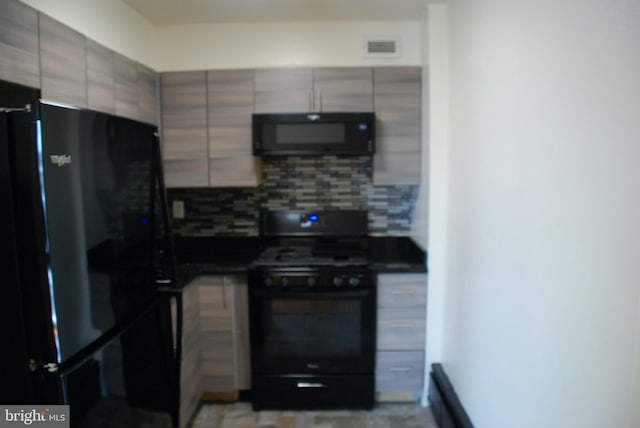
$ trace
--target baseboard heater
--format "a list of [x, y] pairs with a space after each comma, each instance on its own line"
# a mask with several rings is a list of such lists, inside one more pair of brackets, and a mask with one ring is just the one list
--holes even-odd
[[435, 362], [432, 366], [430, 378], [428, 397], [432, 412], [439, 428], [474, 428], [462, 405], [441, 364]]

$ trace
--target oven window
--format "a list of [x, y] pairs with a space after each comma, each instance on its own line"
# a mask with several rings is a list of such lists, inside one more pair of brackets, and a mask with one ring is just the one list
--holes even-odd
[[288, 358], [311, 357], [317, 358], [328, 357], [358, 357], [361, 353], [362, 324], [361, 317], [361, 301], [355, 300], [320, 300], [275, 299], [265, 302], [267, 308], [263, 322], [265, 339], [265, 356], [270, 357], [281, 357]]

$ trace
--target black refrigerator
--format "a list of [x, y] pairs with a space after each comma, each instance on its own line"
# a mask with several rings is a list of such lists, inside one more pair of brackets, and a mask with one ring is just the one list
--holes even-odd
[[9, 405], [42, 405], [69, 404], [72, 426], [160, 426], [178, 426], [179, 372], [181, 329], [180, 296], [175, 288], [175, 269], [162, 174], [160, 151], [156, 128], [148, 124], [87, 110], [75, 109], [34, 101], [25, 107], [3, 106], [0, 92], [0, 188], [5, 201], [0, 218], [0, 243], [5, 258], [1, 271], [0, 328], [4, 338], [0, 404]]

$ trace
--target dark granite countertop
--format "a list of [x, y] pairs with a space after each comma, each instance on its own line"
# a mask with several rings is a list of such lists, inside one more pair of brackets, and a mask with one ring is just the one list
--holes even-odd
[[[252, 261], [256, 259], [265, 246], [265, 242], [258, 237], [178, 237], [174, 239], [178, 269], [178, 286], [183, 286], [196, 276], [202, 274], [229, 274], [246, 273]], [[426, 253], [409, 237], [381, 236], [369, 237], [368, 245], [370, 265], [373, 270], [379, 273], [427, 272]]]

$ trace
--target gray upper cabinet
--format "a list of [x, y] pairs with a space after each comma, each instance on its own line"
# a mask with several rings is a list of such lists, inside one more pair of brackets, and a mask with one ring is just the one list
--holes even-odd
[[312, 100], [313, 74], [312, 69], [306, 68], [297, 68], [293, 69], [259, 69], [255, 71], [255, 113], [288, 112], [307, 112], [312, 110]]
[[206, 72], [201, 71], [193, 72], [170, 72], [161, 74], [162, 133], [165, 180], [167, 187], [209, 187], [209, 164], [207, 130], [207, 95]]
[[157, 102], [156, 89], [157, 73], [149, 68], [112, 51], [94, 41], [86, 39], [87, 85], [88, 108], [153, 124], [157, 124]]
[[138, 72], [136, 62], [115, 52], [115, 111], [118, 116], [137, 118], [138, 112], [138, 99], [137, 88]]
[[373, 68], [320, 68], [314, 70], [314, 90], [313, 95], [314, 107], [314, 111], [319, 112], [367, 112], [373, 110]]
[[380, 67], [374, 69], [374, 108], [377, 118], [377, 129], [376, 152], [374, 159], [374, 175], [373, 180], [375, 185], [420, 185], [421, 163], [421, 108], [422, 94], [421, 67]]
[[40, 87], [40, 75], [38, 33], [38, 12], [18, 1], [0, 1], [0, 79], [35, 88]]
[[207, 72], [209, 167], [209, 185], [213, 187], [249, 187], [257, 185], [256, 160], [252, 154], [251, 135], [251, 119], [253, 111], [254, 97], [254, 72], [250, 70], [217, 70]]
[[158, 122], [157, 107], [157, 73], [150, 68], [138, 63], [137, 66], [137, 119], [144, 122], [155, 124]]
[[371, 111], [373, 107], [373, 72], [371, 68], [296, 68], [292, 69], [261, 69], [255, 71], [255, 113], [292, 112], [320, 112]]
[[43, 14], [40, 14], [39, 25], [41, 80], [42, 99], [80, 107], [87, 107], [87, 79], [85, 45], [85, 38], [82, 34]]
[[87, 38], [86, 43], [87, 65], [87, 86], [88, 108], [94, 110], [111, 114], [115, 114], [115, 64], [114, 53], [107, 48]]

